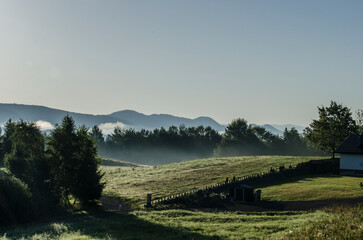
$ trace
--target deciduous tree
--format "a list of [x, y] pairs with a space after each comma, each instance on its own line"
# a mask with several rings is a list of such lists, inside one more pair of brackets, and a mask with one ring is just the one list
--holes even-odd
[[330, 106], [326, 107], [318, 107], [319, 119], [314, 120], [305, 130], [306, 135], [307, 139], [315, 145], [319, 149], [329, 153], [333, 154], [338, 145], [342, 142], [351, 134], [358, 132], [358, 127], [352, 117], [352, 114], [349, 108], [335, 102], [336, 101], [331, 101]]

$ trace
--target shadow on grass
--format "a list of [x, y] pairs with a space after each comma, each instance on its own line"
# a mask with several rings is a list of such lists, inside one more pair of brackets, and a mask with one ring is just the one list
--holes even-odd
[[111, 216], [95, 217], [90, 216], [86, 219], [76, 219], [64, 222], [60, 221], [41, 225], [37, 224], [25, 226], [21, 228], [17, 228], [9, 231], [2, 229], [0, 231], [0, 238], [6, 234], [4, 239], [17, 239], [21, 238], [28, 239], [33, 239], [36, 234], [37, 238], [35, 239], [57, 239], [61, 236], [66, 238], [79, 239], [77, 238], [88, 239], [143, 239], [199, 239], [203, 240], [222, 239], [217, 236], [207, 236], [197, 233], [192, 232], [184, 228], [176, 228], [168, 226], [165, 226], [146, 221], [131, 214], [112, 214]]

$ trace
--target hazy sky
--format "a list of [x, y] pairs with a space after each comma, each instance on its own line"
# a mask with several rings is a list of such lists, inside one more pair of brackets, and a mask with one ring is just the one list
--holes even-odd
[[165, 113], [187, 117], [209, 116], [222, 123], [229, 123], [233, 118], [241, 117], [258, 124], [269, 123], [281, 124], [288, 123], [307, 125], [317, 116], [317, 106], [328, 105], [331, 100], [335, 100], [355, 110], [363, 108], [363, 1], [306, 0], [302, 1], [231, 1], [173, 0], [118, 1], [34, 0], [30, 1], [0, 0], [0, 102], [42, 105], [81, 113], [105, 114], [124, 109], [132, 109], [146, 114]]

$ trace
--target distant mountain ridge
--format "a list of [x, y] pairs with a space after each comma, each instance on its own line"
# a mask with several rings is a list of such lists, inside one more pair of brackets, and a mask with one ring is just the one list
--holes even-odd
[[157, 114], [147, 115], [131, 110], [125, 110], [112, 113], [108, 115], [100, 115], [84, 114], [67, 111], [41, 106], [17, 104], [0, 104], [0, 125], [11, 119], [16, 122], [21, 119], [34, 122], [41, 121], [48, 122], [53, 125], [60, 123], [63, 117], [68, 114], [74, 119], [77, 125], [85, 124], [88, 127], [93, 127], [94, 125], [109, 124], [109, 123], [114, 124], [120, 123], [127, 127], [133, 128], [137, 130], [143, 129], [153, 130], [153, 129], [162, 127], [167, 128], [172, 125], [177, 126], [183, 124], [187, 127], [199, 126], [202, 125], [206, 127], [210, 126], [218, 131], [224, 131], [225, 126], [220, 124], [211, 118], [207, 117], [199, 117], [195, 119], [192, 119], [165, 114]]
[[126, 118], [128, 122], [131, 122], [133, 127], [137, 129], [145, 128], [146, 129], [153, 129], [162, 127], [167, 128], [172, 125], [179, 126], [183, 124], [187, 127], [198, 126], [202, 125], [206, 127], [206, 126], [210, 126], [218, 131], [224, 131], [225, 127], [209, 117], [200, 117], [192, 119], [165, 114], [155, 114], [147, 115], [131, 110], [125, 110], [121, 111], [115, 112], [109, 115], [114, 118], [122, 120]]
[[[64, 116], [68, 114], [74, 119], [77, 125], [85, 125], [88, 127], [92, 127], [96, 125], [101, 126], [107, 125], [110, 128], [108, 134], [116, 126], [132, 128], [136, 130], [145, 129], [151, 130], [162, 127], [167, 128], [173, 125], [178, 127], [183, 124], [187, 127], [196, 127], [201, 125], [205, 127], [209, 126], [218, 131], [223, 132], [226, 126], [218, 123], [212, 118], [203, 116], [193, 119], [183, 117], [179, 117], [167, 114], [155, 114], [147, 115], [131, 110], [125, 110], [119, 111], [106, 115], [98, 115], [77, 113], [68, 111], [51, 108], [43, 106], [18, 104], [8, 104], [0, 103], [0, 126], [11, 118], [14, 121], [18, 121], [21, 119], [35, 122], [40, 121], [47, 122], [53, 125], [60, 123]], [[282, 135], [284, 129], [294, 127], [301, 133], [304, 127], [290, 124], [282, 125], [275, 125], [265, 124], [263, 125], [259, 125], [274, 134]]]

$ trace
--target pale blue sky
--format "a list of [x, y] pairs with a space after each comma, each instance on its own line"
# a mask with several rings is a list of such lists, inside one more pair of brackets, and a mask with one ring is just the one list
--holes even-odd
[[209, 116], [222, 123], [229, 123], [233, 118], [242, 117], [253, 123], [297, 124], [307, 126], [317, 115], [317, 106], [329, 104], [330, 100], [335, 100], [355, 110], [363, 108], [362, 96], [363, 84], [363, 1], [290, 1], [202, 1], [194, 0], [173, 1], [169, 0], [121, 1], [68, 1], [36, 0], [30, 1], [0, 0], [0, 102], [44, 105], [61, 109], [86, 113], [105, 114], [124, 109], [131, 109], [148, 114], [155, 113], [166, 113], [187, 117]]

